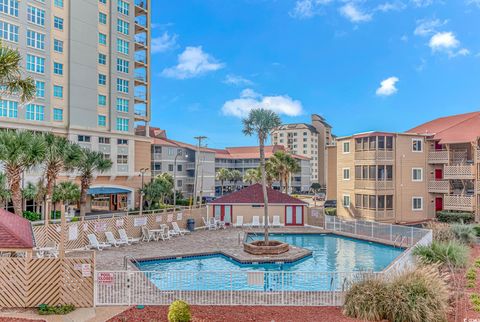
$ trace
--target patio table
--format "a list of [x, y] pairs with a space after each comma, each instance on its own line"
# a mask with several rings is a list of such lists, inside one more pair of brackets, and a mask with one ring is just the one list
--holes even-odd
[[160, 236], [163, 232], [163, 229], [149, 229], [149, 231], [153, 233], [155, 237], [154, 236], [155, 241], [158, 241]]

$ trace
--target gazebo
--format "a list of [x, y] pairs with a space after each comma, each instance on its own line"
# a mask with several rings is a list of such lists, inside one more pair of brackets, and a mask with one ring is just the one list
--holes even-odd
[[2, 257], [7, 256], [22, 256], [31, 257], [33, 249], [35, 245], [33, 230], [30, 222], [26, 219], [2, 209], [0, 209], [0, 253]]

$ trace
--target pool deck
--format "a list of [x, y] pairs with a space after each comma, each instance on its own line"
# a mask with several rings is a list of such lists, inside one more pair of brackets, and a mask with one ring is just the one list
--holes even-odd
[[[138, 260], [164, 258], [172, 258], [208, 254], [220, 253], [233, 258], [241, 262], [291, 262], [305, 257], [310, 255], [311, 251], [301, 248], [292, 246], [288, 252], [280, 255], [266, 256], [251, 255], [243, 251], [243, 241], [246, 234], [254, 232], [261, 234], [262, 229], [251, 229], [229, 228], [217, 230], [198, 230], [192, 233], [183, 236], [173, 237], [169, 240], [163, 241], [142, 242], [134, 245], [108, 249], [101, 251], [96, 251], [96, 270], [124, 270], [124, 257], [128, 255]], [[326, 232], [318, 228], [308, 227], [283, 227], [281, 228], [271, 228], [269, 233], [323, 233]], [[69, 253], [69, 256], [81, 255], [81, 251]]]

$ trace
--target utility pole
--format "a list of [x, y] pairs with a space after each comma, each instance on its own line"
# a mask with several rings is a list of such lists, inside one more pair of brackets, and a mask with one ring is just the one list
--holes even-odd
[[197, 137], [193, 137], [198, 141], [197, 148], [197, 152], [195, 158], [195, 165], [194, 188], [193, 199], [194, 197], [193, 205], [196, 206], [197, 204], [197, 194], [198, 190], [197, 188], [198, 176], [198, 172], [200, 161], [200, 151], [202, 140], [204, 140], [208, 137], [204, 136], [195, 136]]

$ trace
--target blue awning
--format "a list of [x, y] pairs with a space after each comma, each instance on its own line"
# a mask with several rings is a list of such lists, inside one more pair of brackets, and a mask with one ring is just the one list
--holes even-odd
[[89, 188], [87, 194], [90, 195], [109, 194], [129, 193], [132, 192], [129, 190], [120, 188], [112, 187], [97, 187], [93, 188]]

